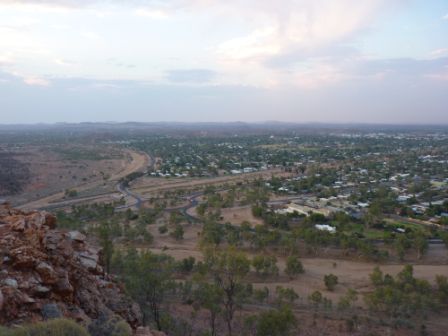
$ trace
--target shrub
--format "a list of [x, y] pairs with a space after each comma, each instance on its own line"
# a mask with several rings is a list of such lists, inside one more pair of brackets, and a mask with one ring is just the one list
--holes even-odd
[[324, 276], [324, 282], [326, 287], [329, 291], [333, 291], [338, 283], [338, 278], [336, 275], [332, 274], [329, 274]]
[[291, 279], [295, 277], [299, 274], [300, 274], [304, 273], [304, 269], [302, 264], [298, 257], [294, 256], [289, 256], [287, 259], [285, 272]]
[[56, 319], [45, 322], [37, 323], [38, 324], [29, 325], [8, 331], [4, 334], [2, 329], [0, 335], [5, 336], [72, 336], [89, 336], [88, 332], [81, 326], [77, 324], [73, 321], [65, 319]]
[[94, 321], [89, 325], [88, 329], [91, 336], [132, 336], [132, 331], [129, 325], [125, 321], [115, 315], [113, 318], [101, 317]]

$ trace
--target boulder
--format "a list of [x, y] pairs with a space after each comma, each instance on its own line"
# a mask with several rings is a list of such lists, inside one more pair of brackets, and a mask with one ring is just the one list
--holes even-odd
[[18, 283], [16, 279], [10, 278], [8, 278], [3, 281], [3, 283], [6, 287], [7, 286], [17, 289], [18, 287]]
[[41, 311], [43, 319], [45, 320], [50, 319], [59, 318], [63, 317], [63, 315], [60, 310], [57, 304], [46, 304], [42, 306], [42, 311]]
[[74, 241], [81, 242], [83, 242], [82, 243], [86, 241], [86, 236], [78, 231], [70, 231], [68, 234], [69, 238]]
[[40, 276], [42, 280], [41, 280], [43, 284], [55, 284], [58, 280], [59, 279], [58, 275], [51, 266], [47, 263], [43, 261], [36, 266], [36, 271]]

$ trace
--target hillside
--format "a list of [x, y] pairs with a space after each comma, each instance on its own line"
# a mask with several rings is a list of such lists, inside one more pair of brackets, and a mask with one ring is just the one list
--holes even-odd
[[0, 325], [13, 325], [36, 322], [52, 318], [64, 317], [72, 319], [84, 325], [88, 325], [96, 320], [105, 320], [119, 316], [129, 324], [134, 330], [141, 325], [141, 312], [138, 305], [126, 298], [122, 288], [105, 274], [100, 264], [100, 254], [98, 250], [88, 245], [84, 235], [75, 231], [68, 232], [57, 230], [55, 217], [45, 212], [24, 212], [13, 209], [7, 204], [0, 204], [0, 258], [1, 262], [0, 283]]

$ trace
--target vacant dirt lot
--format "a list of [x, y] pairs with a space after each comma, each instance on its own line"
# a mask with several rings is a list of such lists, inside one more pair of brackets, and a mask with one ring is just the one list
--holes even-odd
[[[61, 161], [61, 157], [43, 156], [35, 164], [41, 168], [35, 171], [37, 180], [41, 182], [38, 189], [35, 193], [21, 195], [16, 202], [22, 201], [21, 208], [28, 209], [36, 209], [52, 205], [56, 202], [66, 202], [65, 195], [65, 189], [75, 189], [79, 193], [94, 189], [98, 194], [110, 191], [112, 193], [116, 192], [114, 186], [119, 179], [135, 171], [146, 168], [148, 160], [148, 156], [129, 150], [124, 150], [120, 159], [109, 160], [101, 160]], [[78, 174], [76, 179], [71, 178], [69, 181], [57, 178], [64, 172], [71, 174]], [[96, 201], [95, 197], [89, 197], [89, 201]], [[36, 185], [31, 184], [30, 188]], [[76, 172], [73, 167], [77, 167]]]
[[247, 221], [253, 226], [264, 224], [262, 220], [253, 216], [252, 214], [252, 210], [250, 206], [241, 206], [243, 207], [226, 208], [221, 210], [221, 214], [223, 218], [221, 222], [229, 222], [235, 225], [240, 225], [242, 222]]

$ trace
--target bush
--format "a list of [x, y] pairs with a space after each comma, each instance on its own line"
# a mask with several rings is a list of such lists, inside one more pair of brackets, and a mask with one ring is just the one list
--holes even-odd
[[260, 313], [257, 323], [256, 332], [256, 336], [284, 336], [291, 335], [297, 325], [297, 321], [290, 308], [284, 307], [278, 310], [272, 310], [265, 312]]
[[0, 330], [0, 335], [5, 336], [89, 336], [88, 332], [81, 326], [77, 324], [73, 321], [65, 319], [55, 319], [48, 321], [26, 326], [15, 329], [12, 329], [3, 333], [4, 330]]
[[111, 318], [102, 317], [94, 321], [89, 325], [88, 329], [91, 336], [132, 336], [132, 331], [129, 325], [119, 317], [115, 316]]
[[181, 224], [176, 224], [172, 232], [170, 232], [170, 236], [179, 241], [180, 239], [181, 241], [184, 237], [184, 230]]
[[287, 259], [285, 273], [292, 279], [298, 275], [304, 273], [304, 269], [302, 264], [298, 257], [294, 256], [289, 256]]
[[336, 275], [332, 274], [329, 274], [324, 276], [324, 282], [326, 287], [329, 291], [333, 291], [338, 283], [338, 278]]

